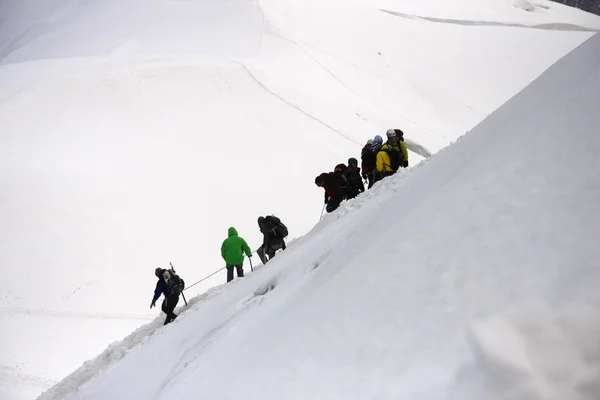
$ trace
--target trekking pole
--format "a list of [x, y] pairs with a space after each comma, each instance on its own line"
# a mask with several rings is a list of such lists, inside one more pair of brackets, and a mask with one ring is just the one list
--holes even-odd
[[251, 257], [248, 257], [250, 263], [251, 269], [252, 273], [253, 271], [253, 267], [251, 259]]
[[320, 219], [321, 221], [323, 214], [323, 213], [325, 209], [326, 204], [324, 204], [321, 212]]
[[[186, 300], [184, 293], [183, 295], [183, 291], [182, 289], [181, 293], [180, 293], [183, 299], [186, 306], [188, 305], [187, 301]], [[174, 273], [176, 273], [176, 271], [175, 271], [172, 263], [170, 261], [169, 263]]]

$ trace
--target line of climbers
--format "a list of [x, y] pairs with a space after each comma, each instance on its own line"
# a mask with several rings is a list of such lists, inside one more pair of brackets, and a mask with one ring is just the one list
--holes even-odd
[[[161, 309], [167, 315], [164, 326], [177, 318], [174, 310], [185, 287], [185, 281], [178, 276], [172, 268], [166, 269], [157, 267], [154, 274], [158, 278], [150, 308], [154, 307], [160, 296], [164, 294], [164, 298]], [[277, 251], [286, 249], [285, 239], [288, 235], [288, 230], [284, 223], [277, 217], [272, 215], [258, 217], [258, 224], [260, 231], [263, 235], [263, 243], [256, 251], [264, 265], [274, 257]], [[245, 239], [239, 236], [235, 227], [229, 227], [228, 236], [223, 242], [221, 248], [221, 255], [226, 264], [228, 283], [234, 279], [234, 267], [239, 278], [244, 276], [243, 264], [244, 256], [252, 257], [252, 253]]]
[[335, 167], [334, 172], [323, 173], [315, 178], [315, 184], [325, 190], [325, 196], [326, 212], [331, 212], [338, 208], [342, 201], [351, 199], [365, 191], [363, 180], [368, 184], [368, 190], [372, 187], [374, 183], [394, 174], [400, 168], [408, 168], [408, 151], [403, 136], [403, 131], [399, 129], [388, 129], [386, 133], [387, 140], [384, 144], [380, 134], [368, 140], [361, 153], [361, 167], [359, 171], [357, 158], [348, 158], [348, 167], [344, 164], [339, 164]]
[[[408, 168], [408, 153], [403, 137], [403, 132], [399, 129], [390, 129], [386, 132], [387, 140], [384, 144], [382, 137], [377, 134], [374, 139], [368, 140], [361, 153], [361, 169], [358, 168], [358, 162], [356, 158], [348, 158], [348, 166], [338, 163], [333, 172], [320, 174], [315, 180], [316, 185], [325, 189], [325, 202], [327, 212], [331, 212], [338, 208], [342, 200], [354, 198], [365, 191], [364, 179], [370, 189], [375, 182], [392, 175], [401, 167]], [[177, 318], [174, 310], [185, 287], [185, 282], [177, 275], [173, 269], [164, 269], [159, 267], [155, 269], [155, 274], [158, 279], [150, 307], [154, 307], [160, 296], [165, 295], [161, 309], [167, 315], [164, 324], [168, 324]], [[285, 239], [288, 235], [288, 229], [279, 218], [273, 215], [261, 216], [257, 220], [260, 231], [263, 235], [263, 243], [256, 251], [264, 265], [274, 257], [277, 251], [286, 249]], [[221, 248], [221, 254], [226, 264], [228, 283], [234, 279], [234, 268], [239, 278], [244, 276], [243, 264], [245, 256], [252, 257], [252, 253], [245, 239], [239, 236], [237, 230], [231, 226], [228, 230], [228, 236], [223, 242]]]

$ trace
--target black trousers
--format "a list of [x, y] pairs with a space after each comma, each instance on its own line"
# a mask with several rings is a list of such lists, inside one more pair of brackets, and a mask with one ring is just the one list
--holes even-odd
[[271, 239], [270, 245], [265, 250], [265, 246], [263, 244], [258, 250], [257, 248], [257, 253], [259, 257], [263, 263], [264, 266], [269, 260], [275, 256], [277, 250], [281, 249], [286, 250], [286, 245], [284, 239], [277, 238], [275, 239]]
[[326, 206], [326, 211], [329, 213], [337, 209], [339, 206], [342, 200], [341, 198], [330, 198]]
[[234, 277], [233, 274], [234, 266], [238, 274], [237, 275], [238, 277], [242, 277], [244, 276], [243, 265], [241, 264], [239, 265], [228, 265], [226, 266], [227, 270], [227, 282], [228, 282], [232, 281]]
[[179, 296], [175, 296], [177, 297], [166, 297], [163, 301], [161, 309], [167, 316], [165, 320], [164, 325], [165, 325], [173, 321], [177, 316], [174, 312], [174, 310], [177, 304], [178, 304]]
[[390, 171], [378, 172], [378, 171], [374, 173], [374, 183], [379, 181], [387, 177], [391, 176], [396, 172], [394, 171]]

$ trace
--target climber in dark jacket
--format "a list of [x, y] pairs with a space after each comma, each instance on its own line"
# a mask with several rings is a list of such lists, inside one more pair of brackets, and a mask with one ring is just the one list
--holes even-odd
[[154, 307], [156, 302], [163, 293], [164, 295], [164, 299], [161, 308], [163, 312], [167, 315], [164, 324], [165, 325], [173, 321], [177, 316], [174, 312], [174, 310], [177, 305], [181, 292], [185, 286], [184, 280], [180, 278], [180, 284], [178, 284], [179, 288], [176, 290], [170, 289], [167, 281], [171, 276], [169, 271], [160, 267], [155, 269], [155, 274], [158, 279], [151, 304], [150, 308]]
[[368, 189], [370, 189], [374, 182], [374, 172], [376, 164], [376, 149], [372, 146], [374, 146], [374, 139], [369, 139], [366, 144], [363, 148], [361, 154], [361, 168], [362, 178], [368, 181]]
[[315, 184], [320, 187], [324, 188], [325, 192], [325, 198], [326, 210], [328, 213], [333, 211], [338, 208], [340, 204], [344, 199], [343, 185], [342, 178], [337, 174], [333, 172], [328, 173], [323, 173], [315, 178]]
[[270, 259], [274, 257], [277, 250], [281, 249], [285, 250], [286, 246], [284, 238], [279, 238], [274, 234], [273, 227], [274, 222], [270, 221], [271, 217], [270, 216], [258, 218], [258, 225], [260, 230], [263, 235], [263, 243], [257, 252], [264, 266]]
[[353, 198], [357, 196], [361, 193], [365, 191], [365, 188], [361, 176], [361, 171], [358, 166], [358, 162], [356, 158], [348, 158], [348, 166], [346, 170], [346, 174], [348, 182], [348, 190], [346, 198], [349, 199]]

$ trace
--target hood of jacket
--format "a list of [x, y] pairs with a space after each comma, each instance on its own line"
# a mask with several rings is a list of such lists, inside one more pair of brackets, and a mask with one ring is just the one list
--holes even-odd
[[228, 230], [228, 237], [237, 236], [238, 234], [237, 230], [233, 227], [230, 227]]
[[164, 282], [164, 274], [166, 270], [167, 269], [160, 268], [160, 271], [158, 273], [158, 275], [156, 275], [156, 271], [158, 271], [159, 269], [158, 267], [157, 270], [156, 269], [155, 274], [159, 280], [163, 280]]

